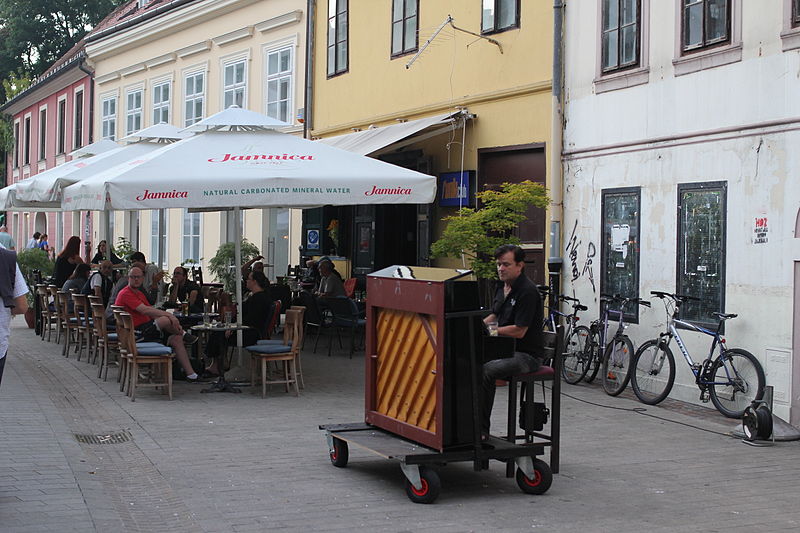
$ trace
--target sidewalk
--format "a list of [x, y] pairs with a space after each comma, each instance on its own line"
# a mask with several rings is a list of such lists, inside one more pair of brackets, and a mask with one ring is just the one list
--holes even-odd
[[[320, 424], [363, 420], [363, 352], [348, 360], [346, 349], [328, 357], [324, 339], [316, 355], [308, 342], [303, 358], [307, 386], [298, 398], [273, 386], [265, 400], [245, 386], [242, 394], [200, 394], [201, 385], [176, 382], [174, 402], [147, 389], [133, 402], [120, 393], [113, 368], [106, 383], [96, 378], [96, 367], [60, 356], [60, 346], [42, 341], [15, 318], [6, 370], [0, 390], [0, 532], [51, 531], [311, 531], [359, 530], [376, 531], [585, 531], [646, 532], [701, 531], [798, 531], [800, 521], [800, 443], [783, 443], [771, 448], [753, 448], [725, 435], [735, 424], [710, 410], [673, 402], [638, 413], [630, 409], [644, 407], [629, 397], [609, 398], [596, 386], [564, 386], [562, 464], [547, 495], [531, 496], [520, 493], [514, 480], [504, 478], [504, 465], [494, 462], [489, 472], [473, 472], [471, 464], [460, 463], [441, 468], [442, 494], [434, 505], [413, 505], [404, 494], [402, 474], [397, 464], [352, 448], [347, 469], [331, 467]], [[80, 444], [74, 434], [103, 435], [118, 433], [131, 440], [114, 444]], [[504, 388], [500, 388], [494, 412], [498, 428], [505, 411]]]

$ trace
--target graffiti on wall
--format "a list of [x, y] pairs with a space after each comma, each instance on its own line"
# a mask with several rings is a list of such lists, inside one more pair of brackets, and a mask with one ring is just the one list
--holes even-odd
[[581, 264], [579, 257], [582, 241], [578, 240], [577, 233], [578, 222], [577, 218], [565, 249], [568, 254], [573, 282], [583, 276], [587, 277], [592, 287], [592, 291], [596, 292], [593, 270], [593, 260], [596, 255], [596, 247], [593, 242], [589, 242], [586, 247], [585, 258], [584, 262]]

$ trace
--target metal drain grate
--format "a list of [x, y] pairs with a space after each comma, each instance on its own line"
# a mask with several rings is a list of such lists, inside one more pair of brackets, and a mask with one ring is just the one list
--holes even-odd
[[87, 434], [74, 434], [75, 437], [78, 442], [88, 444], [116, 444], [131, 441], [131, 434], [127, 431], [123, 431], [118, 433], [97, 435]]

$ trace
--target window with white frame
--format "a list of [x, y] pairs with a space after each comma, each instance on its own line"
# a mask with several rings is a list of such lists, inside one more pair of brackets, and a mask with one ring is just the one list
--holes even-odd
[[101, 106], [101, 115], [102, 137], [103, 139], [116, 140], [116, 126], [117, 100], [116, 96], [110, 96], [102, 99]]
[[184, 126], [189, 126], [203, 119], [204, 113], [205, 87], [205, 76], [204, 72], [195, 72], [186, 75], [184, 81], [185, 111], [184, 122]]
[[188, 209], [184, 209], [183, 218], [182, 247], [182, 259], [191, 259], [198, 262], [200, 258], [200, 237], [201, 213], [190, 213]]
[[47, 107], [42, 107], [44, 108], [40, 108], [39, 115], [39, 161], [45, 160], [46, 156], [47, 123]]
[[24, 165], [30, 165], [31, 139], [31, 116], [27, 115], [24, 120], [24, 138], [23, 157], [23, 161]]
[[392, 19], [392, 30], [391, 55], [394, 56], [402, 55], [417, 50], [418, 46], [418, 16], [419, 0], [393, 0]]
[[66, 150], [66, 98], [63, 98], [58, 101], [57, 112], [57, 147], [56, 154], [63, 154]]
[[20, 142], [19, 144], [20, 136], [20, 124], [18, 120], [14, 122], [13, 139], [13, 156], [12, 160], [13, 168], [19, 168], [19, 150]]
[[792, 0], [792, 11], [791, 15], [792, 25], [794, 27], [800, 26], [800, 0]]
[[602, 27], [601, 50], [602, 70], [604, 73], [639, 66], [640, 39], [640, 0], [602, 0]]
[[328, 28], [327, 51], [327, 73], [328, 77], [343, 73], [348, 70], [348, 50], [349, 46], [348, 31], [348, 0], [328, 0]]
[[492, 33], [514, 28], [519, 26], [520, 0], [482, 0], [482, 24], [481, 22], [482, 33]]
[[152, 90], [153, 94], [153, 102], [152, 106], [153, 110], [153, 119], [152, 124], [157, 124], [161, 123], [170, 124], [170, 119], [169, 114], [171, 94], [171, 84], [168, 80], [154, 85]]
[[[167, 235], [167, 210], [163, 210], [163, 221], [160, 217], [161, 210], [151, 210], [151, 252], [150, 254], [152, 262], [162, 268], [166, 268], [167, 259], [166, 254], [167, 249], [166, 245]], [[159, 252], [159, 243], [164, 242], [163, 251], [165, 252], [162, 258]]]
[[143, 89], [137, 89], [131, 90], [126, 93], [126, 135], [129, 135], [141, 129], [142, 129], [142, 121]]
[[682, 49], [684, 53], [691, 52], [730, 41], [731, 19], [731, 0], [683, 0], [682, 9]]
[[226, 109], [232, 105], [236, 105], [244, 108], [246, 83], [246, 60], [242, 59], [225, 64], [223, 70], [223, 108]]
[[83, 90], [75, 91], [74, 100], [73, 144], [73, 150], [80, 148], [83, 144], [84, 105], [84, 94]]
[[293, 122], [292, 103], [293, 81], [293, 45], [267, 52], [267, 88], [266, 115], [281, 121], [289, 123]]

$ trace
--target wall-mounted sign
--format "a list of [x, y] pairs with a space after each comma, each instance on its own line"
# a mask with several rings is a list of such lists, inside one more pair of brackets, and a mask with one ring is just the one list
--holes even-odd
[[308, 250], [320, 250], [320, 231], [316, 229], [308, 229], [307, 234], [306, 246]]
[[450, 172], [440, 174], [439, 185], [439, 205], [446, 207], [474, 207], [474, 197], [471, 193], [474, 186], [475, 175], [475, 171], [464, 171], [463, 173], [459, 172]]
[[753, 232], [753, 244], [763, 244], [768, 242], [768, 235], [769, 229], [767, 216], [761, 217], [755, 217], [754, 221]]

